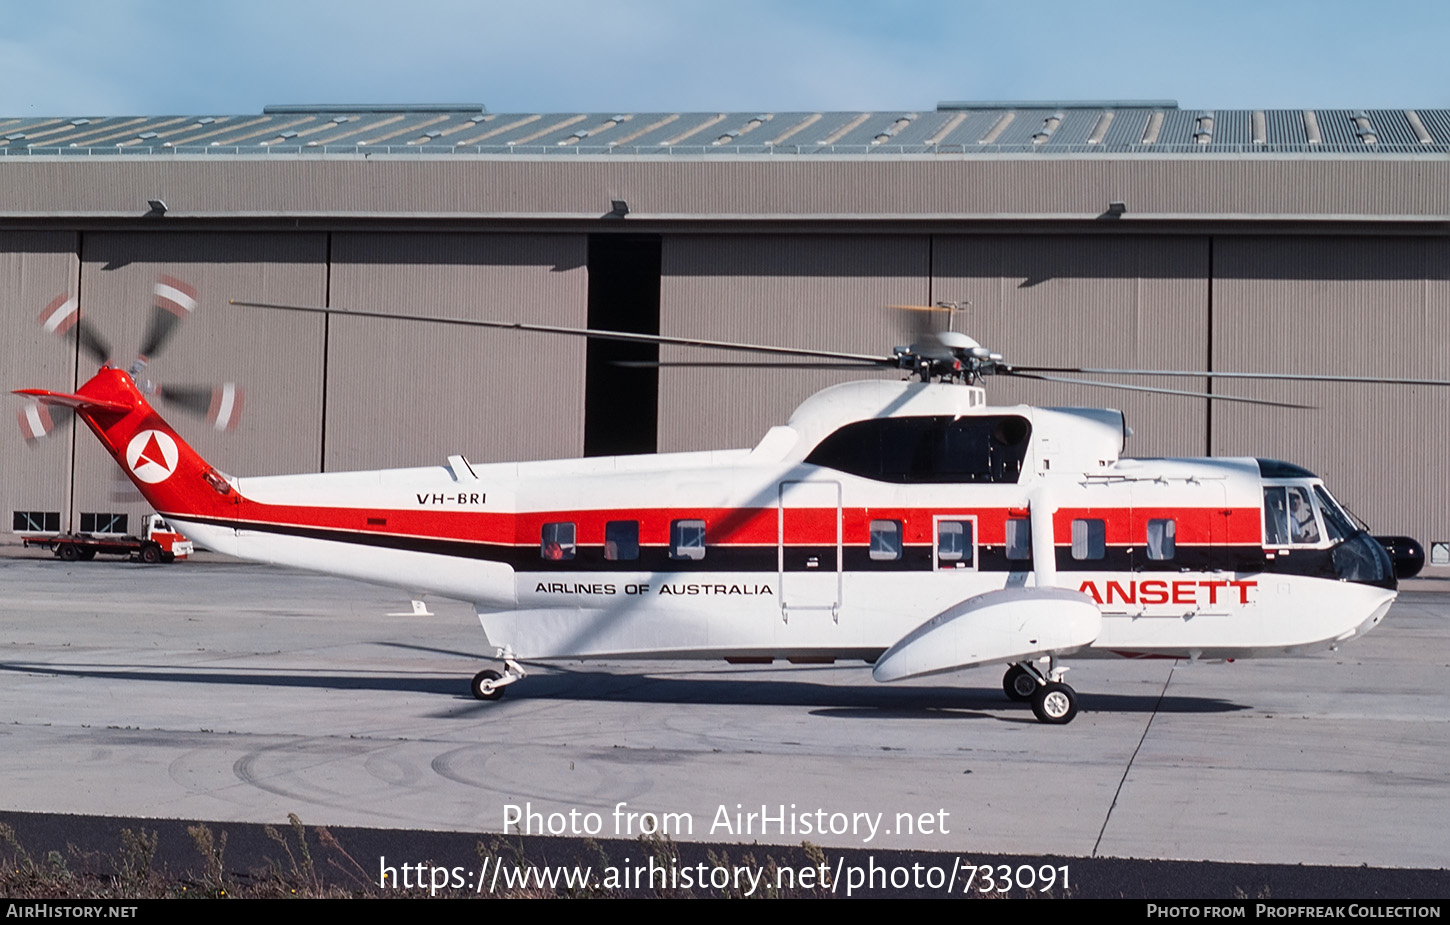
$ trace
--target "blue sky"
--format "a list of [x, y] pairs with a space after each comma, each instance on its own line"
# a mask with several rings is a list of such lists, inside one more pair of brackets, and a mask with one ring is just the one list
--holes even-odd
[[51, 0], [0, 0], [0, 116], [249, 113], [271, 103], [470, 102], [498, 111], [668, 111], [923, 110], [942, 100], [1177, 99], [1184, 108], [1450, 107], [1450, 4], [1419, 2], [1107, 2], [944, 2], [940, 0], [884, 0], [880, 2], [639, 0], [530, 0], [508, 3], [426, 0], [388, 4], [351, 0]]

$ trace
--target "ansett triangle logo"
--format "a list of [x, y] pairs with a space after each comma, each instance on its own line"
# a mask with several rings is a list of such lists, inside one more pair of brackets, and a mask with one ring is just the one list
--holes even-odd
[[170, 477], [176, 466], [179, 456], [176, 442], [168, 433], [152, 429], [142, 431], [135, 435], [129, 443], [126, 452], [127, 465], [136, 478], [143, 482], [152, 484], [161, 482]]

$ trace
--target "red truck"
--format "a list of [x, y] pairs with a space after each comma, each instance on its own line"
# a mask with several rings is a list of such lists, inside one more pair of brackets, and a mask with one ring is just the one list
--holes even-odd
[[187, 557], [195, 551], [192, 542], [171, 528], [158, 513], [147, 516], [145, 537], [84, 533], [65, 533], [54, 535], [35, 535], [22, 537], [24, 547], [50, 548], [56, 557], [66, 561], [91, 560], [98, 554], [127, 556], [130, 560], [148, 563], [167, 563]]

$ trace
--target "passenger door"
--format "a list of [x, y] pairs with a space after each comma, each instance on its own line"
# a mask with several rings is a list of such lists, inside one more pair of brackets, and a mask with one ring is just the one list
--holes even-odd
[[784, 481], [779, 483], [778, 544], [779, 593], [782, 616], [788, 623], [792, 612], [825, 612], [838, 621], [842, 600], [842, 533], [841, 484], [835, 481]]

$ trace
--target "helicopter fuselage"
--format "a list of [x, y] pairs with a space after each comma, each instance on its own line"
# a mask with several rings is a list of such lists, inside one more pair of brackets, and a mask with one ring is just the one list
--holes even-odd
[[[228, 555], [316, 570], [472, 602], [491, 643], [517, 659], [581, 657], [874, 660], [929, 620], [983, 595], [1015, 589], [1064, 589], [1095, 605], [1102, 618], [1087, 642], [1046, 647], [1054, 654], [1227, 658], [1290, 654], [1334, 646], [1381, 620], [1395, 596], [1395, 580], [1383, 548], [1347, 520], [1317, 477], [1296, 467], [1252, 459], [1122, 459], [1123, 421], [1113, 410], [987, 406], [979, 388], [946, 384], [858, 382], [823, 390], [750, 450], [473, 465], [460, 456], [428, 468], [250, 478], [185, 479], [185, 450], [168, 467], [181, 478], [146, 482], [168, 466], [166, 453], [130, 454], [143, 430], [172, 435], [159, 418], [99, 433], [163, 514], [198, 543]], [[1031, 654], [1039, 649], [1008, 640], [988, 653]]]

